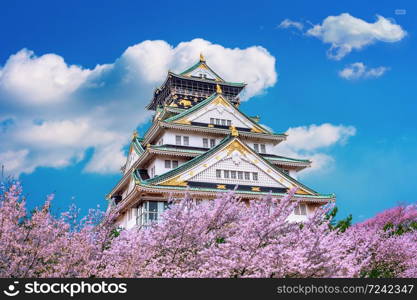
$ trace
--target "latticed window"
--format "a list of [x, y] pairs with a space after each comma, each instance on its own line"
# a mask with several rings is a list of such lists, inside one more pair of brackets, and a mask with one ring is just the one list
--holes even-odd
[[300, 204], [296, 206], [294, 210], [294, 214], [297, 215], [307, 215], [307, 205], [305, 204]]
[[177, 160], [173, 160], [172, 163], [172, 168], [177, 168], [178, 166], [178, 161]]
[[227, 126], [231, 126], [231, 120], [227, 120]]
[[245, 180], [250, 180], [250, 172], [246, 172], [244, 173], [245, 175]]
[[169, 160], [165, 160], [165, 168], [169, 168], [170, 170], [171, 166], [171, 161]]
[[232, 179], [236, 179], [236, 171], [231, 171], [231, 177]]
[[229, 170], [224, 170], [224, 178], [228, 179], [229, 177]]
[[203, 138], [203, 146], [204, 148], [208, 148], [208, 139], [207, 138]]
[[214, 118], [210, 118], [210, 124], [215, 124], [215, 119]]
[[252, 175], [253, 180], [256, 181], [258, 180], [258, 173], [257, 172], [253, 172]]
[[181, 145], [181, 136], [177, 135], [176, 136], [176, 145]]
[[254, 144], [254, 150], [257, 152], [259, 152], [259, 144]]
[[217, 169], [216, 172], [216, 178], [221, 178], [221, 170]]
[[266, 153], [266, 145], [264, 144], [262, 144], [260, 145], [261, 149], [261, 153]]
[[214, 147], [215, 145], [215, 139], [210, 139], [210, 147]]
[[183, 144], [184, 146], [188, 146], [189, 144], [189, 137], [187, 136], [183, 136]]
[[243, 172], [242, 171], [238, 171], [238, 179], [243, 179]]
[[153, 222], [157, 222], [162, 219], [161, 218], [161, 214], [168, 208], [168, 203], [164, 201], [146, 201], [138, 208], [139, 214], [137, 220], [137, 225], [143, 226], [147, 226], [152, 224]]

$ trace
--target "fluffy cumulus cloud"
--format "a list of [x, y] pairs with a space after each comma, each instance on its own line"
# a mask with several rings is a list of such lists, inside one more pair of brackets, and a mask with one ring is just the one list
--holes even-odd
[[283, 28], [285, 29], [292, 28], [299, 29], [297, 30], [302, 31], [304, 27], [303, 23], [295, 21], [293, 21], [289, 19], [284, 19], [278, 26], [278, 28]]
[[343, 70], [339, 71], [339, 76], [345, 79], [350, 80], [358, 79], [363, 78], [376, 78], [381, 76], [389, 69], [386, 67], [382, 66], [374, 68], [368, 68], [364, 63], [360, 62], [356, 62], [345, 67]]
[[356, 134], [356, 129], [352, 126], [336, 125], [325, 123], [324, 124], [318, 125], [303, 126], [291, 128], [287, 130], [288, 137], [286, 141], [279, 144], [275, 147], [276, 154], [281, 155], [298, 158], [310, 159], [313, 162], [311, 168], [305, 170], [302, 174], [307, 174], [316, 171], [322, 171], [327, 169], [332, 166], [334, 158], [326, 152], [331, 147], [337, 145], [343, 145], [347, 143], [348, 139]]
[[392, 43], [400, 41], [406, 36], [406, 32], [401, 26], [382, 16], [378, 15], [377, 19], [373, 24], [359, 18], [354, 17], [347, 13], [343, 13], [338, 16], [329, 16], [323, 20], [322, 24], [317, 24], [306, 32], [307, 35], [317, 38], [331, 45], [328, 51], [328, 57], [337, 60], [339, 60], [348, 54], [353, 50], [360, 50], [366, 46], [370, 45], [377, 42], [383, 42]]
[[274, 57], [263, 47], [254, 46], [243, 49], [235, 48], [227, 48], [202, 39], [196, 39], [173, 46], [164, 41], [145, 41], [127, 48], [114, 63], [99, 65], [91, 69], [69, 64], [58, 54], [45, 54], [37, 57], [32, 51], [24, 49], [10, 56], [0, 69], [0, 159], [0, 164], [4, 164], [7, 171], [15, 175], [32, 172], [38, 167], [64, 167], [82, 161], [88, 148], [93, 150], [93, 156], [85, 167], [85, 172], [108, 173], [117, 172], [125, 159], [123, 149], [135, 127], [149, 120], [150, 112], [144, 110], [152, 95], [152, 90], [163, 82], [169, 69], [179, 73], [196, 62], [200, 52], [204, 53], [209, 65], [227, 80], [244, 82], [248, 83], [243, 101], [262, 93], [269, 87], [273, 86], [277, 80]]

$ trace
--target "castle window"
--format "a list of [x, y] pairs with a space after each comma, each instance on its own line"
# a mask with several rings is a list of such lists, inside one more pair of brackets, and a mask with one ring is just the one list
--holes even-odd
[[169, 160], [165, 160], [165, 168], [169, 168], [170, 170], [171, 166], [171, 161]]
[[223, 126], [226, 126], [226, 120], [224, 119], [222, 119], [221, 122]]
[[231, 126], [231, 120], [227, 120], [227, 126]]
[[254, 144], [254, 150], [257, 152], [259, 152], [259, 144]]
[[203, 146], [204, 148], [208, 148], [208, 139], [207, 138], [203, 138]]
[[181, 145], [181, 136], [177, 135], [176, 136], [176, 145]]
[[228, 170], [224, 170], [224, 178], [228, 179], [229, 177], [229, 171]]
[[183, 144], [184, 146], [188, 146], [189, 144], [189, 137], [187, 136], [183, 136]]
[[215, 145], [215, 139], [210, 139], [210, 147], [214, 147]]
[[178, 166], [178, 161], [177, 160], [173, 160], [172, 163], [172, 168], [177, 168]]
[[256, 181], [258, 180], [258, 173], [257, 172], [253, 172], [252, 175], [253, 180]]
[[210, 118], [210, 124], [215, 124], [215, 119], [214, 118]]
[[221, 170], [217, 169], [216, 172], [216, 178], [221, 178]]
[[168, 207], [168, 203], [163, 201], [146, 201], [137, 209], [140, 213], [140, 214], [137, 219], [137, 225], [143, 226], [147, 226], [150, 225], [155, 222], [159, 221], [161, 219], [161, 215]]
[[262, 144], [260, 145], [261, 149], [261, 153], [266, 153], [266, 145], [264, 144]]
[[245, 180], [250, 180], [250, 172], [245, 172]]
[[300, 204], [296, 206], [294, 210], [294, 214], [297, 215], [307, 215], [307, 208], [306, 204]]
[[238, 173], [238, 179], [243, 179], [243, 172], [242, 171], [238, 171], [237, 175]]
[[236, 179], [236, 171], [231, 171], [231, 177], [232, 179]]

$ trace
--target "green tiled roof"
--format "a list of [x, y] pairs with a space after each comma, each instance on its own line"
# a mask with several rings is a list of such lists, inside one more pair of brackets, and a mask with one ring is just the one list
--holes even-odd
[[287, 157], [281, 156], [265, 156], [264, 158], [268, 160], [286, 161], [291, 162], [295, 162], [310, 163], [311, 161], [307, 159], [300, 159]]
[[158, 150], [172, 151], [173, 150], [177, 152], [193, 153], [202, 154], [206, 152], [207, 151], [201, 150], [192, 149], [180, 148], [175, 148], [163, 145], [159, 146], [152, 145], [151, 148]]
[[[180, 152], [191, 153], [202, 154], [206, 152], [207, 151], [194, 149], [179, 148], [171, 147], [168, 145], [152, 145], [151, 148], [159, 150], [170, 151], [175, 151]], [[261, 156], [268, 160], [279, 161], [292, 162], [311, 163], [311, 161], [307, 159], [300, 159], [281, 156]]]
[[135, 150], [139, 155], [143, 153], [144, 151], [144, 150], [141, 144], [141, 140], [143, 139], [136, 137], [132, 140], [132, 144]]
[[[140, 183], [140, 185], [145, 187], [161, 189], [180, 190], [186, 191], [191, 190], [207, 192], [226, 192], [227, 190], [202, 187], [198, 187], [168, 186], [160, 186], [150, 185], [147, 180], [142, 180], [139, 175], [135, 172], [133, 176], [136, 181]], [[312, 195], [296, 194], [296, 196], [307, 198], [326, 199], [331, 198], [335, 198], [335, 194], [320, 194]], [[275, 196], [283, 196], [287, 193], [271, 193], [267, 192], [245, 191], [239, 191], [238, 189], [238, 193], [245, 194], [257, 194], [261, 195], [262, 194], [266, 195], [271, 194]]]
[[156, 177], [146, 180], [146, 183], [152, 183], [165, 180], [165, 179], [175, 175], [193, 166], [220, 148], [225, 144], [233, 138], [229, 135], [229, 136], [225, 137], [219, 144], [207, 151], [203, 154], [192, 159], [179, 166], [178, 167]]

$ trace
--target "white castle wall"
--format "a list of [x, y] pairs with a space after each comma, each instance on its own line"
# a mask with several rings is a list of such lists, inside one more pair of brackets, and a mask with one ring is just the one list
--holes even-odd
[[[216, 145], [221, 142], [221, 141], [225, 136], [220, 137], [215, 135], [205, 134], [204, 135], [191, 132], [183, 131], [178, 131], [170, 129], [166, 130], [159, 140], [155, 143], [158, 144], [161, 140], [162, 144], [167, 144], [176, 145], [176, 135], [185, 136], [189, 136], [189, 146], [196, 147], [203, 147], [203, 138], [214, 139], [216, 140]], [[270, 143], [261, 142], [254, 138], [245, 138], [241, 137], [242, 141], [246, 143], [252, 148], [254, 147], [254, 143], [261, 144], [265, 144], [266, 153], [273, 153], [274, 144]]]

